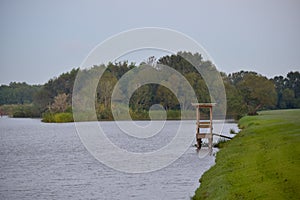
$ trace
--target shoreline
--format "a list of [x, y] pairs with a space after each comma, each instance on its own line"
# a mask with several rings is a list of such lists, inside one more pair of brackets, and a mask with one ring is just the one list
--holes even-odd
[[296, 198], [300, 196], [299, 190], [300, 184], [297, 177], [300, 177], [299, 169], [300, 163], [299, 156], [300, 148], [299, 149], [300, 134], [300, 109], [293, 110], [282, 110], [262, 111], [256, 116], [246, 116], [239, 120], [239, 126], [242, 130], [238, 133], [234, 139], [225, 143], [223, 148], [218, 151], [215, 162], [216, 164], [203, 174], [199, 180], [201, 184], [195, 192], [193, 199], [214, 199], [218, 198], [225, 199], [253, 199], [257, 198], [270, 199], [286, 198], [291, 199]]

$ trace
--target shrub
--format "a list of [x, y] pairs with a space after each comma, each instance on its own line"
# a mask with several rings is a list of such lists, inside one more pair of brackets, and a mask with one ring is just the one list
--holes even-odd
[[45, 113], [43, 113], [42, 118], [42, 122], [46, 122], [50, 123], [51, 122], [55, 122], [54, 115], [54, 114], [47, 112]]
[[98, 120], [112, 120], [113, 118], [113, 116], [110, 108], [108, 108], [102, 107], [98, 110], [97, 115]]
[[51, 123], [51, 122], [58, 123], [73, 122], [74, 121], [72, 113], [50, 113], [48, 112], [43, 114], [42, 122], [46, 122]]
[[28, 118], [40, 117], [40, 113], [38, 109], [34, 106], [31, 104], [22, 104], [18, 105], [12, 105], [12, 117], [17, 118]]
[[72, 122], [74, 121], [72, 113], [58, 113], [54, 115], [54, 119], [56, 123]]
[[176, 120], [180, 119], [181, 115], [181, 111], [179, 110], [168, 110], [167, 113], [167, 119], [170, 120]]

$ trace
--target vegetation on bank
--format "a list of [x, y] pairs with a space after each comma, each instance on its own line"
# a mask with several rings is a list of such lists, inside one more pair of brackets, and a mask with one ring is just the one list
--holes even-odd
[[0, 113], [1, 115], [5, 115], [16, 118], [37, 118], [41, 117], [41, 114], [37, 107], [31, 103], [32, 104], [14, 104], [4, 105], [0, 106]]
[[42, 121], [44, 122], [53, 123], [59, 123], [72, 122], [74, 121], [73, 116], [73, 114], [69, 112], [69, 113], [64, 112], [60, 113], [52, 113], [46, 112], [48, 113], [44, 113], [42, 117]]
[[256, 116], [248, 116], [244, 117], [239, 121], [239, 125], [243, 130], [237, 134], [235, 138], [223, 144], [223, 148], [217, 153], [216, 160], [216, 164], [201, 177], [200, 181], [201, 185], [197, 190], [193, 199], [271, 199], [299, 199], [300, 195], [300, 184], [299, 180], [300, 174], [299, 168], [300, 164], [300, 109], [284, 110], [265, 111], [261, 112]]
[[[220, 71], [221, 77], [213, 77], [208, 80], [201, 76], [206, 73], [218, 72], [216, 68], [212, 62], [203, 59], [200, 53], [180, 52], [176, 54], [164, 56], [158, 59], [151, 57], [144, 62], [138, 65], [134, 63], [123, 62], [115, 63], [109, 63], [106, 65], [96, 65], [84, 70], [74, 69], [57, 77], [51, 79], [46, 83], [42, 85], [29, 85], [25, 83], [17, 83], [13, 82], [8, 85], [0, 85], [0, 113], [17, 117], [37, 117], [48, 116], [44, 121], [54, 121], [47, 118], [59, 113], [69, 113], [73, 112], [62, 110], [59, 106], [66, 106], [66, 109], [72, 106], [73, 90], [75, 79], [79, 72], [84, 79], [83, 84], [88, 83], [91, 77], [96, 76], [101, 71], [105, 70], [98, 83], [95, 100], [96, 102], [95, 109], [99, 120], [109, 120], [113, 119], [111, 111], [111, 98], [113, 90], [120, 79], [126, 74], [127, 78], [126, 83], [131, 83], [132, 87], [136, 87], [132, 96], [126, 96], [130, 88], [124, 87], [120, 87], [117, 98], [121, 100], [127, 99], [129, 103], [130, 113], [134, 119], [149, 119], [149, 110], [153, 104], [159, 104], [168, 112], [168, 119], [180, 119], [180, 111], [182, 106], [184, 110], [190, 111], [194, 109], [191, 105], [191, 99], [187, 98], [187, 88], [175, 77], [166, 75], [162, 75], [162, 67], [167, 66], [182, 74], [189, 83], [195, 92], [198, 102], [216, 102], [211, 97], [208, 90], [207, 85], [212, 85], [216, 90], [212, 91], [216, 97], [222, 93], [216, 89], [224, 86], [219, 86], [219, 78], [223, 81], [226, 93], [227, 103], [227, 117], [238, 119], [247, 114], [255, 115], [258, 110], [273, 109], [300, 108], [300, 72], [289, 72], [285, 77], [281, 76], [277, 76], [271, 79], [252, 71], [244, 71], [228, 74], [228, 75]], [[149, 73], [144, 77], [139, 77], [135, 80], [134, 73], [129, 73], [142, 66], [147, 68], [155, 69], [157, 74], [166, 77], [168, 83], [176, 87], [178, 99], [170, 89], [160, 84], [152, 84], [140, 85], [141, 79], [148, 79]], [[4, 107], [11, 104], [11, 107], [18, 107], [18, 110], [8, 110]], [[84, 103], [89, 101], [88, 97], [83, 96], [79, 99]], [[83, 88], [81, 90], [89, 90], [90, 88]], [[60, 97], [60, 102], [55, 99]], [[69, 121], [70, 117], [65, 119]], [[202, 75], [197, 71], [201, 71]], [[181, 100], [182, 104], [178, 104]]]

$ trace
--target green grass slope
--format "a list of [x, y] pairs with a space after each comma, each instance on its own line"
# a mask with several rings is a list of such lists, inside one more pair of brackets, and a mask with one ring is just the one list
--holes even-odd
[[300, 199], [300, 109], [297, 110], [286, 110], [266, 111], [260, 112], [258, 116], [248, 116], [243, 118], [239, 121], [239, 125], [243, 130], [233, 139], [225, 144], [225, 146], [217, 153], [216, 164], [200, 178], [201, 186], [197, 189], [193, 199], [284, 199]]

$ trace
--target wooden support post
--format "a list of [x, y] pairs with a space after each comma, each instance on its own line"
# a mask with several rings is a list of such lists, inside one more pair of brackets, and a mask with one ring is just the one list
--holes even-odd
[[[196, 137], [197, 145], [197, 149], [201, 149], [202, 141], [203, 140], [199, 137], [200, 131], [200, 127], [198, 126], [196, 126]], [[196, 110], [196, 124], [199, 124], [200, 122], [200, 109], [197, 105]]]
[[210, 155], [212, 155], [213, 141], [213, 137], [212, 133], [213, 129], [212, 116], [212, 107], [213, 106], [209, 107], [210, 111], [210, 131], [209, 135], [210, 133], [209, 137], [208, 142], [209, 140], [209, 151]]

